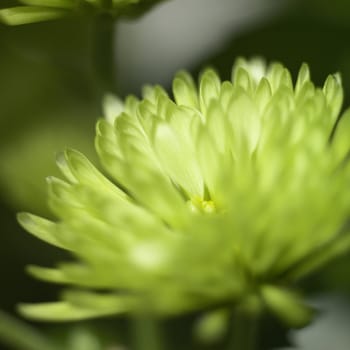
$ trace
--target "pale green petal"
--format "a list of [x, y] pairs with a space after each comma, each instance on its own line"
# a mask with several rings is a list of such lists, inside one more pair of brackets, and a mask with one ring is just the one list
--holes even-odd
[[87, 159], [84, 155], [74, 150], [66, 150], [65, 155], [67, 163], [72, 173], [79, 183], [93, 184], [94, 183], [103, 185], [108, 186], [110, 190], [115, 190], [115, 188]]
[[186, 106], [198, 109], [199, 107], [199, 101], [197, 89], [194, 82], [192, 78], [188, 73], [184, 71], [179, 71], [176, 75], [173, 82], [173, 91], [175, 100], [177, 105], [182, 106]]
[[271, 86], [273, 92], [274, 92], [279, 88], [282, 86], [288, 88], [288, 89], [292, 89], [292, 82], [291, 77], [289, 72], [282, 64], [278, 63], [273, 63], [275, 64], [271, 64], [268, 70], [267, 74], [267, 78]]
[[70, 282], [70, 281], [61, 270], [57, 269], [40, 267], [38, 266], [29, 265], [28, 267], [27, 265], [27, 272], [36, 278], [45, 281], [55, 283], [66, 284]]
[[[171, 181], [169, 177], [166, 176], [150, 166], [144, 159], [141, 154], [134, 154], [133, 159], [137, 160], [138, 169], [136, 169], [131, 166], [127, 167], [126, 176], [128, 180], [128, 189], [133, 197], [141, 204], [173, 227], [181, 226], [182, 223], [185, 218], [186, 205], [184, 199], [178, 190]], [[156, 192], [154, 189], [156, 187]]]
[[350, 108], [344, 112], [337, 124], [331, 143], [331, 147], [333, 151], [336, 158], [337, 162], [342, 162], [346, 160], [349, 154], [350, 148]]
[[66, 16], [70, 13], [64, 10], [44, 7], [24, 6], [22, 7], [14, 7], [0, 10], [0, 20], [6, 24], [11, 25], [21, 25], [36, 22], [40, 22], [49, 20], [58, 19]]
[[21, 213], [16, 216], [18, 220], [22, 227], [24, 228], [29, 232], [38, 238], [48, 243], [61, 248], [67, 248], [60, 240], [57, 234], [56, 224], [50, 221], [34, 215], [26, 213]]
[[139, 105], [140, 102], [135, 96], [131, 95], [130, 95], [126, 98], [125, 103], [124, 110], [126, 114], [131, 115], [136, 115], [137, 109]]
[[314, 313], [313, 309], [305, 304], [301, 298], [296, 294], [278, 287], [270, 286], [264, 286], [262, 289], [262, 296], [268, 307], [280, 318], [291, 326], [296, 327], [302, 327], [309, 323]]
[[252, 99], [242, 90], [237, 89], [230, 102], [228, 109], [228, 119], [231, 124], [232, 152], [234, 156], [238, 159], [252, 152], [257, 146], [260, 136], [261, 124], [258, 111]]
[[202, 75], [200, 79], [199, 89], [200, 107], [202, 112], [205, 113], [211, 101], [217, 99], [220, 93], [221, 83], [220, 79], [217, 74], [214, 70], [208, 69]]
[[296, 264], [289, 269], [285, 275], [286, 278], [293, 280], [300, 279], [311, 272], [316, 270], [327, 263], [336, 256], [340, 256], [349, 250], [350, 246], [349, 228], [347, 227], [341, 229], [339, 234], [337, 236], [316, 249], [308, 256], [304, 257], [304, 259], [300, 259]]
[[296, 96], [300, 95], [304, 85], [309, 82], [310, 82], [310, 71], [308, 65], [305, 63], [303, 63], [300, 68], [299, 70], [297, 79], [295, 87], [295, 94]]
[[197, 157], [198, 161], [204, 181], [209, 191], [210, 197], [212, 199], [216, 202], [218, 201], [221, 202], [224, 197], [221, 192], [218, 188], [218, 185], [222, 179], [218, 176], [218, 172], [221, 171], [221, 177], [224, 173], [224, 166], [221, 161], [221, 157], [215, 151], [214, 142], [211, 138], [207, 131], [203, 128], [198, 134], [197, 139]]
[[172, 180], [179, 186], [184, 189], [189, 197], [197, 196], [202, 197], [204, 189], [203, 179], [202, 178], [194, 156], [189, 148], [187, 143], [182, 142], [182, 136], [181, 139], [167, 123], [159, 123], [156, 128], [153, 142], [156, 153], [165, 171]]
[[157, 117], [159, 118], [159, 117], [164, 120], [169, 120], [174, 119], [174, 115], [178, 110], [178, 109], [177, 105], [166, 96], [160, 96], [158, 97], [156, 107], [157, 107], [156, 112]]
[[168, 97], [168, 95], [166, 91], [160, 86], [159, 85], [153, 86], [149, 85], [145, 85], [142, 89], [142, 95], [144, 99], [149, 101], [150, 102], [155, 105], [156, 104], [159, 97], [161, 96]]
[[[181, 196], [171, 182], [168, 176], [162, 172], [155, 155], [152, 156], [153, 151], [149, 146], [145, 148], [148, 141], [143, 135], [140, 129], [136, 129], [130, 132], [124, 144], [124, 150], [131, 140], [135, 140], [135, 138], [131, 138], [131, 134], [139, 138], [141, 142], [131, 142], [132, 147], [127, 150], [128, 159], [132, 159], [131, 165], [126, 161], [122, 161], [117, 151], [116, 139], [121, 137], [116, 136], [113, 129], [103, 121], [99, 121], [98, 128], [97, 147], [104, 165], [115, 179], [123, 184], [137, 201], [155, 213], [161, 216], [164, 220], [173, 225], [180, 224], [181, 212], [184, 210], [183, 205], [184, 202]], [[118, 124], [117, 132], [123, 132], [123, 125]], [[152, 184], [158, 187], [158, 191], [154, 191]], [[138, 130], [137, 134], [134, 133]]]
[[[221, 105], [217, 101], [212, 101], [208, 107], [206, 120], [205, 124], [206, 124], [205, 128], [207, 129], [210, 136], [215, 143], [214, 150], [217, 150], [219, 153], [223, 153], [227, 151], [229, 145], [229, 141], [231, 136], [229, 131], [230, 127], [228, 116], [224, 111]], [[227, 113], [233, 113], [230, 109]]]
[[247, 93], [252, 94], [255, 88], [254, 80], [253, 82], [251, 76], [243, 67], [238, 67], [235, 71], [233, 78], [233, 84], [235, 87], [239, 87], [246, 91]]
[[122, 312], [125, 312], [125, 309], [112, 309], [103, 311], [96, 309], [79, 308], [78, 306], [72, 305], [66, 302], [62, 301], [63, 302], [52, 302], [36, 304], [19, 304], [18, 311], [24, 316], [30, 319], [43, 321], [50, 322], [61, 322], [82, 320], [92, 318], [111, 315]]
[[[102, 162], [104, 162], [106, 158], [110, 157], [114, 157], [121, 162], [123, 158], [123, 153], [119, 146], [119, 141], [116, 136], [114, 128], [105, 120], [101, 119], [96, 123], [96, 136], [95, 143], [96, 149], [100, 157]], [[106, 169], [110, 169], [110, 167], [106, 167]]]
[[61, 152], [57, 154], [56, 159], [56, 163], [58, 167], [62, 173], [66, 178], [69, 182], [73, 183], [77, 183], [77, 179], [71, 170], [67, 161], [65, 154], [65, 152]]
[[266, 78], [262, 78], [259, 83], [256, 90], [254, 100], [258, 107], [261, 113], [263, 113], [271, 98], [272, 94], [271, 86]]
[[222, 83], [220, 94], [219, 102], [225, 112], [226, 113], [231, 100], [233, 96], [235, 90], [231, 82], [226, 81]]
[[[105, 290], [108, 288], [114, 289], [121, 286], [126, 287], [120, 282], [119, 270], [124, 268], [120, 262], [116, 253], [113, 260], [114, 262], [114, 272], [109, 267], [107, 270], [106, 266], [100, 268], [76, 263], [68, 263], [60, 264], [59, 268], [69, 281], [74, 281], [74, 285], [78, 287], [87, 287], [92, 288], [96, 290]], [[93, 259], [97, 254], [97, 257], [99, 252], [94, 251]], [[118, 264], [118, 269], [116, 272], [115, 264]]]
[[141, 126], [145, 133], [145, 137], [148, 138], [151, 133], [153, 132], [155, 125], [159, 122], [165, 117], [164, 115], [160, 116], [157, 115], [157, 106], [153, 104], [147, 100], [143, 100], [139, 105], [137, 111], [137, 116]]
[[124, 313], [131, 310], [135, 304], [135, 298], [111, 293], [107, 294], [90, 292], [82, 290], [68, 290], [63, 293], [62, 298], [64, 300], [69, 304], [82, 309], [98, 310], [103, 313]]
[[341, 109], [343, 101], [343, 90], [341, 84], [341, 78], [339, 74], [334, 75], [330, 75], [326, 80], [323, 89], [326, 99], [327, 103], [330, 108], [331, 113], [329, 117], [335, 123], [337, 117]]
[[85, 156], [78, 152], [73, 150], [67, 150], [65, 153], [66, 160], [68, 165], [71, 172], [78, 182], [84, 185], [97, 186], [100, 190], [103, 189], [108, 192], [122, 199], [126, 199], [127, 195], [104, 176], [89, 162]]

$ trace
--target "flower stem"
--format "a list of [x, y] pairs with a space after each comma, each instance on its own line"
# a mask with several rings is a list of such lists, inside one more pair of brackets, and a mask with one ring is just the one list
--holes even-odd
[[257, 346], [258, 325], [258, 321], [257, 316], [239, 307], [238, 306], [234, 313], [232, 320], [232, 332], [231, 337], [227, 350], [255, 350]]
[[116, 92], [116, 81], [115, 58], [115, 52], [114, 48], [115, 40], [115, 20], [109, 13], [102, 13], [95, 19], [95, 26], [94, 30], [95, 32], [93, 46], [93, 60], [97, 83], [98, 83], [99, 93], [102, 97], [106, 92]]
[[162, 341], [158, 323], [152, 318], [145, 315], [137, 314], [139, 315], [135, 315], [132, 321], [132, 350], [163, 350]]

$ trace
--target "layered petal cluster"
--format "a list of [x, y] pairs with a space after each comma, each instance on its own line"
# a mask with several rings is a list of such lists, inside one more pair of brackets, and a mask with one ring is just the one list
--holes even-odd
[[141, 14], [146, 11], [151, 7], [163, 0], [17, 0], [24, 5], [22, 5], [0, 10], [0, 20], [10, 25], [18, 25], [36, 22], [46, 21], [60, 18], [72, 15], [89, 14], [108, 14], [115, 18], [122, 17], [133, 17]]
[[100, 120], [97, 125], [96, 147], [101, 161], [108, 175], [104, 176], [82, 154], [68, 150], [57, 159], [66, 180], [49, 178], [49, 195], [51, 208], [58, 219], [55, 223], [29, 214], [20, 214], [19, 220], [27, 230], [45, 241], [70, 251], [77, 258], [76, 262], [59, 264], [56, 269], [29, 267], [31, 273], [41, 279], [71, 286], [62, 296], [62, 302], [23, 306], [22, 311], [32, 317], [48, 319], [75, 319], [144, 309], [164, 316], [220, 305], [231, 305], [253, 296], [262, 304], [268, 306], [291, 323], [304, 322], [308, 315], [297, 296], [288, 289], [297, 280], [349, 248], [350, 242], [348, 221], [350, 206], [349, 178], [350, 111], [338, 118], [342, 102], [342, 90], [339, 76], [329, 76], [321, 89], [311, 82], [308, 67], [303, 64], [294, 85], [287, 68], [277, 63], [268, 66], [260, 59], [247, 60], [239, 59], [234, 66], [231, 80], [222, 82], [214, 71], [209, 68], [200, 76], [198, 87], [187, 72], [179, 72], [174, 79], [172, 96], [159, 86], [145, 88], [141, 101], [132, 95], [126, 99], [122, 112], [112, 118]]

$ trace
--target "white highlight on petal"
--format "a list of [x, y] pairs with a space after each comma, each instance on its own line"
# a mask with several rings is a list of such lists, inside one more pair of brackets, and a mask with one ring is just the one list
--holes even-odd
[[124, 110], [124, 104], [122, 100], [115, 95], [110, 93], [109, 93], [104, 96], [102, 103], [103, 113], [105, 118], [109, 123], [113, 124], [115, 120]]
[[266, 66], [264, 61], [262, 60], [257, 59], [252, 61], [249, 67], [249, 71], [251, 75], [251, 76], [257, 84], [259, 83], [262, 78], [266, 75]]
[[164, 263], [165, 259], [165, 253], [164, 248], [161, 244], [153, 242], [145, 242], [140, 244], [139, 244], [132, 248], [130, 252], [130, 260], [136, 265], [146, 270], [155, 270], [159, 268]]

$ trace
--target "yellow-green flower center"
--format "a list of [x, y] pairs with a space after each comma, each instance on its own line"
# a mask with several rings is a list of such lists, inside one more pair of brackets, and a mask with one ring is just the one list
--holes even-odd
[[196, 197], [195, 197], [188, 201], [188, 204], [190, 208], [193, 212], [197, 212], [208, 213], [208, 214], [216, 212], [216, 207], [213, 201], [211, 200], [206, 200], [202, 198]]

